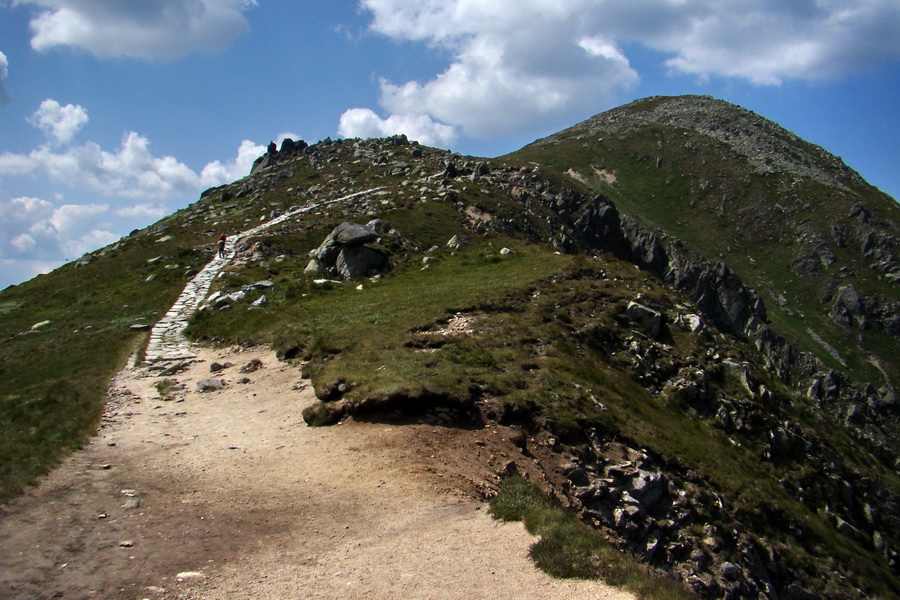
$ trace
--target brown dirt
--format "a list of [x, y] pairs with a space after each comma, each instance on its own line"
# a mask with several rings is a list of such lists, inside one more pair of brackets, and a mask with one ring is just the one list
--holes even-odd
[[[165, 401], [153, 387], [163, 377], [143, 369], [124, 369], [113, 382], [100, 434], [32, 489], [0, 509], [0, 597], [11, 599], [82, 598], [216, 599], [263, 598], [353, 598], [632, 599], [628, 594], [593, 581], [555, 580], [535, 568], [526, 554], [533, 539], [521, 525], [495, 522], [477, 497], [496, 483], [496, 472], [512, 459], [527, 471], [528, 462], [510, 441], [513, 431], [494, 426], [472, 429], [450, 428], [427, 422], [398, 425], [348, 420], [330, 428], [308, 428], [299, 415], [315, 398], [296, 367], [278, 362], [269, 350], [204, 350], [188, 370], [171, 377], [188, 388]], [[196, 392], [196, 382], [209, 377], [224, 378], [227, 388], [214, 392]], [[264, 363], [260, 370], [244, 375], [238, 369], [255, 357]], [[235, 363], [217, 374], [209, 373], [212, 361]]]

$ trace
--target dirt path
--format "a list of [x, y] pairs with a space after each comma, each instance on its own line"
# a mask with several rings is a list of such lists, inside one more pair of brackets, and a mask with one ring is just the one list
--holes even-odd
[[[0, 510], [0, 597], [10, 599], [78, 598], [269, 599], [322, 598], [420, 599], [624, 599], [633, 597], [597, 582], [554, 580], [536, 569], [526, 555], [532, 539], [520, 525], [493, 522], [484, 506], [459, 490], [476, 489], [512, 448], [499, 429], [459, 430], [428, 424], [393, 425], [348, 422], [329, 428], [307, 428], [299, 413], [315, 397], [301, 381], [298, 369], [278, 362], [269, 351], [228, 352], [199, 349], [199, 361], [172, 378], [187, 387], [168, 402], [159, 398], [154, 386], [162, 377], [145, 369], [127, 369], [115, 380], [100, 435], [35, 487]], [[196, 392], [196, 381], [215, 376], [227, 382], [223, 391]], [[263, 368], [243, 375], [238, 368], [255, 358], [263, 362]], [[209, 373], [212, 361], [235, 363], [217, 374]]]

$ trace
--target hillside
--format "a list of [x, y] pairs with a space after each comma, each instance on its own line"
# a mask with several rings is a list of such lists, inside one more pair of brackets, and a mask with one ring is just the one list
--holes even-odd
[[287, 213], [291, 218], [236, 242], [234, 256], [212, 284], [210, 301], [191, 320], [186, 334], [193, 340], [212, 344], [271, 345], [284, 361], [301, 361], [320, 401], [303, 413], [314, 426], [350, 420], [400, 424], [418, 420], [454, 428], [508, 427], [519, 456], [506, 471], [522, 471], [619, 547], [683, 581], [699, 597], [845, 598], [859, 594], [893, 598], [900, 587], [896, 551], [900, 526], [896, 384], [896, 205], [832, 157], [745, 110], [705, 98], [654, 99], [618, 108], [498, 160], [464, 157], [410, 143], [404, 138], [273, 144], [245, 179], [206, 192], [196, 203], [82, 260], [0, 293], [2, 390], [4, 496], [9, 497], [90, 433], [100, 415], [102, 391], [112, 373], [148, 340], [147, 326], [159, 320], [187, 283], [212, 258], [218, 234], [236, 235]]
[[897, 386], [900, 368], [897, 338], [900, 333], [900, 304], [897, 299], [900, 271], [896, 253], [900, 224], [900, 204], [870, 185], [835, 156], [746, 109], [710, 97], [649, 97], [607, 112], [534, 143], [508, 157], [552, 167], [614, 201], [619, 210], [701, 252], [707, 259], [725, 263], [764, 299], [771, 321], [831, 367], [847, 372], [854, 380]]

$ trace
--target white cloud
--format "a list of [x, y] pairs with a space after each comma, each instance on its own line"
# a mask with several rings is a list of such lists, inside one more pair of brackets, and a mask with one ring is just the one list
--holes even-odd
[[125, 218], [134, 218], [143, 220], [152, 219], [159, 219], [166, 215], [168, 211], [165, 206], [159, 204], [141, 203], [120, 208], [115, 210], [114, 215]]
[[101, 0], [17, 0], [17, 4], [31, 4], [41, 8], [29, 25], [32, 32], [31, 46], [36, 50], [43, 51], [59, 46], [66, 46], [85, 50], [99, 57], [125, 57], [145, 59], [164, 59], [180, 57], [195, 51], [213, 52], [222, 50], [249, 27], [243, 12], [256, 4], [256, 0], [165, 0], [143, 1]]
[[56, 260], [26, 259], [18, 258], [0, 258], [0, 290], [12, 284], [28, 280], [39, 274], [47, 273], [60, 265], [60, 261]]
[[5, 80], [8, 75], [8, 60], [5, 54], [0, 50], [0, 105], [4, 105], [10, 102], [9, 96], [5, 86]]
[[0, 200], [0, 259], [11, 260], [38, 261], [43, 265], [49, 262], [76, 258], [82, 254], [115, 241], [119, 237], [96, 223], [99, 217], [107, 215], [109, 208], [108, 204], [68, 204], [57, 207], [42, 199], [27, 197]]
[[[858, 0], [851, 3], [823, 0], [784, 2], [773, 0], [646, 0], [638, 3], [613, 0], [495, 0], [487, 3], [475, 0], [361, 0], [360, 5], [372, 14], [371, 30], [397, 40], [422, 42], [451, 56], [447, 69], [427, 81], [381, 82], [380, 105], [390, 113], [425, 115], [436, 121], [461, 128], [467, 136], [482, 137], [529, 132], [592, 114], [615, 103], [639, 81], [624, 49], [636, 43], [663, 53], [672, 72], [700, 77], [735, 77], [770, 86], [791, 78], [810, 80], [835, 78], [900, 58], [900, 4], [894, 0]], [[374, 114], [344, 113], [360, 127], [375, 128]]]
[[[426, 114], [440, 122], [461, 127], [465, 135], [482, 138], [521, 132], [523, 125], [537, 128], [568, 115], [586, 116], [611, 103], [637, 83], [638, 76], [610, 38], [600, 42], [602, 36], [583, 25], [591, 19], [581, 14], [585, 0], [563, 3], [538, 0], [476, 2], [461, 0], [410, 4], [396, 0], [366, 0], [363, 4], [376, 16], [371, 28], [392, 37], [423, 41], [450, 51], [454, 57], [446, 70], [424, 84], [414, 81], [398, 84], [385, 80], [381, 82], [381, 105], [393, 114]], [[585, 49], [585, 40], [593, 40], [589, 47], [593, 52]]]
[[[234, 160], [225, 164], [217, 160], [205, 165], [199, 174], [172, 156], [156, 156], [151, 153], [149, 139], [135, 132], [126, 132], [118, 149], [112, 152], [104, 150], [94, 142], [55, 148], [44, 145], [28, 153], [0, 152], [0, 175], [27, 176], [42, 175], [51, 181], [83, 190], [92, 190], [109, 197], [140, 199], [164, 199], [195, 194], [204, 188], [229, 183], [248, 174], [255, 159], [265, 152], [265, 147], [246, 140], [241, 143]], [[87, 111], [79, 106], [68, 105], [64, 106], [53, 100], [45, 100], [29, 120], [31, 124], [45, 132], [58, 145], [70, 141], [72, 137], [87, 121]]]
[[26, 233], [22, 233], [17, 235], [10, 240], [10, 245], [14, 247], [19, 252], [27, 252], [31, 250], [36, 246], [36, 242], [33, 237]]
[[207, 188], [229, 183], [249, 174], [255, 159], [266, 152], [266, 147], [254, 143], [249, 140], [243, 140], [237, 152], [237, 157], [226, 165], [217, 160], [206, 165], [202, 170], [200, 176], [200, 181], [203, 187]]
[[760, 85], [778, 84], [787, 79], [816, 80], [837, 78], [900, 58], [900, 4], [891, 0], [862, 0], [851, 3], [835, 2], [754, 2], [750, 0], [719, 2], [718, 10], [701, 15], [693, 6], [693, 12], [677, 15], [668, 31], [637, 36], [645, 45], [673, 54], [666, 64], [674, 70], [703, 77], [718, 76], [743, 78]]
[[[265, 152], [265, 147], [244, 139], [231, 162], [213, 161], [197, 172], [171, 156], [156, 156], [151, 152], [149, 139], [135, 132], [126, 132], [118, 149], [108, 152], [95, 143], [65, 144], [87, 121], [86, 111], [80, 107], [63, 107], [53, 101], [45, 101], [29, 120], [36, 127], [45, 131], [57, 145], [42, 146], [27, 153], [0, 152], [0, 175], [11, 177], [41, 177], [46, 182], [64, 185], [82, 194], [96, 192], [105, 197], [109, 202], [73, 203], [60, 204], [63, 194], [51, 191], [57, 203], [33, 197], [10, 198], [0, 193], [0, 286], [24, 280], [112, 242], [135, 226], [143, 226], [171, 212], [164, 202], [172, 200], [178, 203], [195, 198], [203, 188], [225, 184], [248, 175], [255, 159]], [[286, 137], [298, 139], [295, 134], [283, 133], [276, 138], [281, 142]]]
[[36, 149], [27, 154], [0, 153], [0, 174], [27, 175], [41, 174], [55, 182], [94, 190], [108, 196], [119, 196], [133, 198], [161, 198], [194, 192], [199, 189], [199, 177], [188, 167], [171, 156], [155, 157], [149, 152], [149, 140], [134, 132], [126, 132], [119, 149], [115, 152], [104, 151], [95, 143], [91, 142], [78, 146], [67, 147], [62, 151], [55, 151], [46, 147]]
[[346, 111], [341, 115], [338, 132], [342, 137], [355, 138], [383, 137], [399, 134], [405, 134], [409, 139], [414, 140], [426, 145], [448, 148], [454, 144], [458, 136], [455, 128], [435, 121], [427, 115], [418, 114], [392, 115], [386, 119], [382, 119], [370, 109], [360, 108], [354, 108]]
[[74, 136], [89, 120], [86, 110], [78, 105], [68, 104], [64, 106], [52, 99], [47, 99], [42, 102], [38, 109], [27, 121], [41, 130], [57, 144], [64, 144], [69, 142]]

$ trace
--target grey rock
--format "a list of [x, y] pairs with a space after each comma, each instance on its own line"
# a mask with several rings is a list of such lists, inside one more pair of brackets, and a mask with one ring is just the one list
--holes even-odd
[[348, 222], [340, 224], [329, 236], [338, 246], [355, 246], [373, 242], [377, 240], [379, 236], [375, 231], [363, 225]]
[[273, 281], [267, 280], [262, 280], [255, 283], [242, 286], [241, 291], [245, 293], [252, 291], [271, 288], [275, 285]]
[[221, 379], [205, 379], [197, 382], [197, 389], [201, 392], [210, 392], [219, 390], [224, 389], [225, 385], [224, 381]]
[[383, 219], [373, 219], [365, 226], [378, 234], [382, 235], [390, 233], [392, 228], [389, 222]]
[[[345, 280], [384, 272], [389, 266], [387, 257], [379, 251], [364, 246], [364, 244], [375, 241], [380, 237], [376, 231], [366, 226], [353, 223], [341, 223], [311, 254], [312, 259], [305, 272], [330, 276], [341, 275]], [[379, 222], [378, 227], [384, 227]]]
[[740, 579], [743, 574], [742, 569], [738, 566], [730, 562], [725, 562], [722, 566], [722, 574], [725, 580], [730, 581], [736, 581]]
[[590, 481], [585, 470], [579, 466], [574, 466], [574, 467], [563, 472], [567, 479], [577, 486], [590, 486]]
[[641, 505], [646, 508], [651, 508], [657, 504], [661, 498], [664, 490], [665, 481], [662, 474], [648, 471], [640, 470], [638, 475], [630, 480], [626, 488], [629, 495], [639, 501]]
[[628, 305], [625, 313], [652, 337], [657, 337], [661, 331], [662, 323], [662, 315], [657, 311], [636, 302], [632, 301]]
[[840, 287], [829, 315], [834, 322], [846, 328], [850, 328], [855, 324], [864, 329], [868, 325], [868, 321], [865, 307], [860, 294], [853, 285]]
[[241, 373], [251, 373], [256, 371], [263, 366], [263, 362], [258, 359], [253, 359], [243, 366], [240, 370]]
[[254, 308], [258, 308], [260, 307], [267, 302], [267, 296], [265, 295], [261, 295], [258, 299], [251, 303], [251, 307]]
[[338, 255], [335, 267], [338, 274], [345, 279], [355, 279], [359, 277], [372, 275], [383, 271], [387, 265], [387, 259], [384, 254], [376, 250], [364, 246], [344, 247]]

